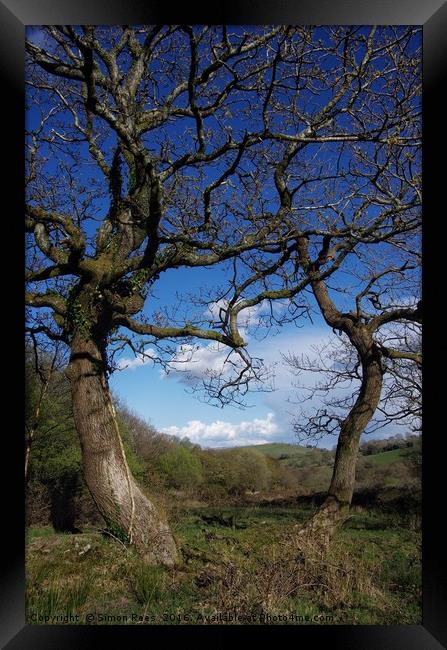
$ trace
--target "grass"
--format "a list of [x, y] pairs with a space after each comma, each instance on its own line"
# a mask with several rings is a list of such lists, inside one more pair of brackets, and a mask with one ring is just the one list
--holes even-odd
[[278, 460], [283, 465], [295, 468], [324, 466], [333, 464], [334, 453], [328, 450], [315, 447], [306, 447], [298, 444], [282, 443], [266, 443], [264, 444], [241, 447], [241, 449], [254, 449], [270, 457]]
[[[328, 553], [324, 555], [315, 547], [304, 548], [296, 543], [296, 530], [311, 512], [303, 508], [250, 507], [244, 508], [177, 510], [171, 521], [181, 554], [181, 562], [173, 569], [145, 566], [134, 552], [93, 530], [78, 535], [60, 535], [49, 529], [29, 529], [27, 556], [27, 619], [30, 624], [222, 624], [228, 623], [311, 624], [419, 624], [421, 620], [420, 535], [417, 527], [401, 517], [393, 523], [388, 514], [366, 512], [357, 508]], [[204, 521], [203, 514], [233, 515], [234, 525], [209, 524]]]
[[366, 456], [363, 458], [368, 462], [381, 466], [386, 465], [402, 460], [405, 455], [405, 450], [401, 449], [392, 450]]
[[[242, 449], [255, 449], [273, 458], [278, 459], [283, 463], [289, 466], [299, 468], [307, 465], [314, 467], [329, 465], [332, 466], [334, 453], [324, 450], [323, 454], [321, 449], [312, 447], [308, 448], [297, 444], [281, 443], [266, 443], [266, 444], [244, 447]], [[364, 460], [376, 465], [387, 465], [404, 459], [407, 452], [406, 448], [403, 448], [362, 456]], [[332, 460], [329, 462], [328, 454]]]
[[51, 526], [47, 526], [45, 527], [32, 527], [28, 528], [27, 533], [27, 542], [29, 542], [36, 538], [43, 537], [47, 537], [51, 536], [55, 534], [54, 528]]
[[303, 456], [308, 454], [314, 450], [296, 444], [282, 443], [266, 443], [257, 445], [242, 447], [244, 449], [252, 449], [254, 448], [259, 451], [274, 458], [279, 458], [284, 455], [293, 456]]

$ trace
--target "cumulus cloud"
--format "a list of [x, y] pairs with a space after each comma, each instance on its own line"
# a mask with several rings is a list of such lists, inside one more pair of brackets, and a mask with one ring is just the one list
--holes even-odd
[[124, 370], [128, 369], [133, 370], [136, 368], [147, 364], [157, 357], [156, 351], [152, 348], [148, 347], [142, 353], [138, 353], [132, 358], [123, 358], [119, 360], [117, 365], [120, 370]]
[[180, 438], [186, 437], [195, 443], [205, 446], [217, 447], [249, 445], [267, 443], [279, 435], [279, 427], [275, 421], [275, 417], [273, 413], [268, 413], [265, 418], [255, 418], [251, 420], [242, 421], [236, 424], [224, 421], [218, 420], [208, 424], [198, 420], [192, 420], [183, 426], [171, 426], [163, 429], [164, 433], [176, 436]]
[[205, 346], [184, 344], [178, 346], [174, 355], [169, 362], [168, 369], [162, 369], [160, 373], [162, 377], [167, 376], [177, 378], [183, 383], [190, 384], [207, 377], [222, 375], [227, 376], [236, 369], [234, 368], [243, 362], [233, 355], [231, 364], [226, 363], [229, 355], [231, 351], [228, 347], [215, 342], [213, 342]]
[[[168, 376], [179, 379], [183, 383], [188, 384], [207, 377], [221, 375], [226, 378], [232, 373], [236, 372], [243, 367], [243, 360], [232, 353], [230, 364], [228, 358], [232, 351], [225, 345], [213, 342], [206, 345], [200, 345], [182, 344], [178, 346], [174, 355], [169, 362], [169, 369], [167, 373], [165, 369], [160, 370], [161, 377]], [[250, 340], [248, 333], [248, 328], [256, 329], [262, 323], [262, 317], [270, 313], [270, 306], [266, 300], [258, 305], [242, 310], [238, 316], [239, 331], [246, 340]], [[225, 317], [225, 312], [228, 304], [227, 300], [223, 299], [208, 305], [207, 316], [211, 322], [216, 323], [223, 321]], [[275, 314], [286, 307], [285, 303], [275, 307]]]

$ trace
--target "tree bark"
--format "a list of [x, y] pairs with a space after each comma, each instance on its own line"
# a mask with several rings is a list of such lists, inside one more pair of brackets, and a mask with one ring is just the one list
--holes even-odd
[[380, 355], [373, 343], [362, 359], [362, 381], [360, 391], [356, 402], [341, 426], [337, 447], [332, 478], [326, 499], [309, 521], [305, 524], [300, 533], [304, 535], [310, 535], [324, 544], [328, 544], [333, 536], [336, 530], [348, 517], [354, 489], [356, 468], [359, 445], [361, 435], [372, 418], [380, 400], [383, 378], [383, 372]]
[[72, 344], [70, 361], [66, 373], [71, 385], [74, 421], [80, 438], [85, 479], [93, 498], [111, 533], [124, 541], [134, 544], [148, 563], [171, 565], [177, 560], [177, 550], [172, 534], [164, 516], [159, 510], [142, 492], [131, 475], [126, 459], [108, 386], [101, 344], [91, 338], [87, 339], [76, 333]]

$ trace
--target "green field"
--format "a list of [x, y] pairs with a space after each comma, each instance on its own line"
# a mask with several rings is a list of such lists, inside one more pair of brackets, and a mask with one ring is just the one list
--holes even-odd
[[[317, 465], [328, 463], [330, 458], [334, 458], [334, 452], [312, 447], [308, 448], [297, 444], [279, 443], [268, 443], [266, 444], [243, 447], [240, 449], [255, 449], [268, 456], [279, 460], [286, 465], [298, 467], [302, 466], [304, 461]], [[379, 465], [384, 465], [403, 460], [407, 452], [405, 449], [392, 449], [394, 450], [376, 453], [363, 456], [364, 460]]]
[[255, 449], [273, 458], [282, 459], [280, 458], [286, 456], [290, 458], [301, 458], [307, 456], [319, 458], [323, 454], [333, 454], [333, 452], [315, 447], [306, 447], [298, 444], [282, 443], [264, 443], [266, 444], [252, 445], [253, 446], [240, 447], [240, 449]]
[[291, 457], [301, 457], [307, 454], [312, 453], [313, 449], [307, 448], [297, 444], [281, 443], [268, 443], [250, 446], [242, 447], [240, 449], [255, 449], [273, 458], [279, 458], [284, 455], [287, 455]]
[[370, 462], [374, 464], [381, 465], [387, 465], [404, 459], [406, 451], [401, 449], [396, 449], [379, 453], [366, 456], [364, 456], [365, 461]]
[[[172, 569], [145, 566], [132, 550], [112, 539], [103, 537], [97, 529], [88, 529], [81, 534], [55, 534], [51, 528], [29, 529], [27, 551], [27, 621], [32, 624], [224, 624], [228, 622], [250, 624], [421, 624], [421, 601], [420, 535], [417, 522], [375, 512], [355, 511], [328, 553], [322, 554], [317, 548], [297, 546], [295, 534], [298, 526], [309, 516], [310, 510], [302, 508], [240, 508], [221, 510], [206, 508], [181, 510], [170, 516], [181, 554], [181, 563]], [[216, 515], [229, 525], [210, 524], [209, 519]], [[229, 617], [238, 615], [241, 619], [234, 621]]]

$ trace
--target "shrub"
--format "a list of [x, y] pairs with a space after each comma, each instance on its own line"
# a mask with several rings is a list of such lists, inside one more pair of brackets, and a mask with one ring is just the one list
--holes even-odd
[[183, 445], [175, 445], [168, 451], [159, 457], [159, 466], [166, 478], [167, 486], [182, 489], [194, 488], [200, 485], [203, 481], [203, 471], [200, 459], [194, 452]]

